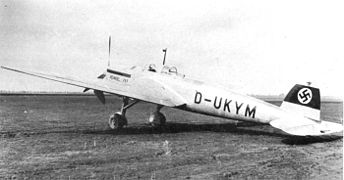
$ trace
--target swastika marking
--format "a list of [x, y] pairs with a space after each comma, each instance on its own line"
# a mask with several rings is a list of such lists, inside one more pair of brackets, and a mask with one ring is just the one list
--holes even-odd
[[298, 93], [298, 101], [303, 104], [308, 104], [312, 99], [312, 91], [308, 88], [302, 88]]

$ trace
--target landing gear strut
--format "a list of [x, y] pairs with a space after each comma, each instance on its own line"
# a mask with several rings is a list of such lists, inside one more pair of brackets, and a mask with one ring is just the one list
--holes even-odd
[[129, 103], [129, 98], [127, 97], [123, 97], [122, 102], [122, 107], [120, 112], [116, 112], [116, 113], [110, 116], [108, 124], [111, 129], [120, 129], [127, 125], [128, 124], [127, 119], [125, 116], [126, 112], [127, 109], [134, 105], [138, 102], [140, 101], [136, 100], [133, 100], [133, 101]]
[[159, 105], [158, 105], [155, 112], [151, 113], [151, 114], [148, 120], [150, 125], [154, 127], [159, 127], [164, 126], [166, 122], [166, 118], [165, 117], [160, 111], [163, 106]]
[[[127, 118], [125, 117], [127, 109], [139, 102], [139, 100], [131, 100], [127, 97], [123, 97], [122, 100], [122, 104], [121, 111], [117, 112], [114, 114], [110, 116], [108, 124], [111, 129], [120, 129], [127, 125], [128, 123]], [[152, 113], [151, 114], [148, 120], [150, 125], [154, 127], [159, 127], [164, 126], [166, 122], [166, 118], [165, 117], [160, 111], [163, 106], [161, 105], [157, 105], [156, 111]]]

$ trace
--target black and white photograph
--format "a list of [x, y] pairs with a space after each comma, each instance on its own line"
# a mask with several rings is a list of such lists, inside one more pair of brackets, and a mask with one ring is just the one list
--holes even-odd
[[343, 75], [344, 45], [343, 2], [338, 0], [330, 1], [233, 0], [173, 0], [112, 0], [2, 0], [0, 7], [0, 180], [27, 179], [88, 180], [99, 179], [117, 180], [136, 179], [164, 180], [171, 179], [212, 179], [217, 180], [240, 179], [303, 179], [336, 180], [343, 179]]

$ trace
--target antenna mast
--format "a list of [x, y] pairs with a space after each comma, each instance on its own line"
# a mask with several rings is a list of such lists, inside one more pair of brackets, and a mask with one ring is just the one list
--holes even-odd
[[109, 36], [109, 43], [108, 48], [109, 52], [107, 53], [109, 53], [108, 62], [108, 68], [110, 65], [110, 54], [111, 50], [110, 52], [111, 48], [111, 36]]
[[163, 65], [165, 65], [166, 56], [167, 50], [167, 48], [166, 48], [162, 50], [164, 53]]

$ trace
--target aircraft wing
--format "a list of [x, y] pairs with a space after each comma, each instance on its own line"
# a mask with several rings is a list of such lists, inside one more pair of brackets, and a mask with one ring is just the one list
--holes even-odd
[[290, 118], [292, 119], [287, 118], [283, 118], [274, 120], [270, 122], [270, 125], [283, 131], [289, 134], [300, 136], [318, 136], [331, 134], [338, 133], [343, 131], [343, 125], [338, 123], [331, 122], [325, 121], [315, 121], [311, 119], [304, 117], [302, 118]]
[[79, 80], [78, 78], [68, 77], [46, 73], [39, 72], [35, 72], [27, 70], [20, 69], [1, 66], [1, 68], [12, 71], [20, 73], [38, 77], [63, 83], [84, 88], [96, 90], [112, 94], [129, 97], [143, 101], [170, 107], [175, 107], [184, 105], [186, 103], [184, 99], [177, 93], [166, 85], [156, 80], [149, 78], [140, 78], [134, 83], [128, 86], [121, 86], [121, 85], [109, 82], [105, 82], [99, 79], [94, 80], [90, 81], [84, 80]]

